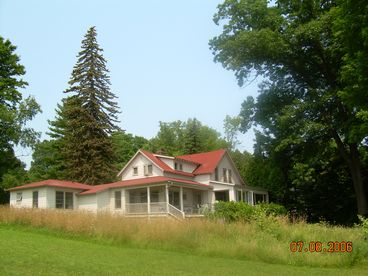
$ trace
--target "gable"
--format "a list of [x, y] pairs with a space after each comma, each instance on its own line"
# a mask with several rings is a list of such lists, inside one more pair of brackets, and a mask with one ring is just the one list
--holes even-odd
[[[147, 177], [158, 176], [162, 176], [163, 172], [161, 168], [156, 165], [153, 161], [148, 158], [140, 151], [137, 152], [137, 153], [127, 164], [119, 173], [118, 176], [120, 176], [122, 180], [134, 179]], [[152, 167], [152, 171], [148, 170], [150, 165]]]
[[[223, 155], [222, 159], [218, 162], [217, 167], [219, 180], [217, 180], [223, 182], [224, 176], [224, 169], [230, 169], [232, 173], [231, 172], [232, 182], [234, 184], [238, 184], [245, 185], [244, 181], [241, 177], [238, 170], [237, 169], [229, 154], [226, 152], [227, 153]], [[215, 180], [215, 173], [213, 173], [211, 177], [212, 180]]]

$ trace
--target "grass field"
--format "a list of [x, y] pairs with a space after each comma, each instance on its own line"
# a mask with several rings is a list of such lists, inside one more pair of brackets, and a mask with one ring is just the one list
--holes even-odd
[[[358, 275], [368, 271], [368, 235], [361, 226], [349, 228], [319, 224], [308, 224], [303, 221], [291, 223], [284, 217], [260, 217], [248, 223], [226, 223], [204, 219], [184, 221], [164, 220], [129, 219], [107, 213], [94, 214], [81, 212], [37, 209], [24, 209], [0, 207], [0, 275], [5, 274], [118, 274], [127, 273], [140, 275], [145, 274], [192, 274], [192, 275], [233, 273], [235, 275], [246, 274], [323, 274]], [[350, 241], [353, 245], [352, 252], [329, 253], [325, 252], [290, 252], [290, 241], [303, 241], [307, 244], [311, 241]]]
[[287, 265], [269, 264], [258, 262], [226, 258], [210, 257], [174, 252], [149, 249], [141, 249], [125, 246], [115, 246], [93, 241], [73, 239], [59, 236], [54, 233], [23, 226], [0, 225], [0, 245], [1, 249], [0, 268], [0, 275], [120, 275], [227, 275], [231, 274], [236, 275], [339, 275], [365, 275], [367, 270], [363, 267], [345, 268], [312, 268]]

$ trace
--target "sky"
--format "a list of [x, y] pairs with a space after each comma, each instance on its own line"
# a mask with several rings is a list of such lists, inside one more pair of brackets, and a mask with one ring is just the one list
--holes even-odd
[[[89, 27], [96, 26], [98, 43], [104, 50], [103, 54], [107, 62], [111, 80], [111, 91], [116, 94], [121, 112], [119, 126], [127, 132], [150, 139], [155, 136], [159, 129], [159, 121], [168, 122], [195, 118], [223, 134], [223, 121], [226, 115], [234, 116], [239, 113], [241, 104], [248, 96], [257, 96], [257, 81], [250, 83], [243, 87], [239, 87], [233, 72], [225, 70], [222, 65], [213, 61], [213, 55], [208, 43], [211, 38], [220, 34], [222, 29], [213, 22], [212, 18], [220, 1], [211, 0], [207, 1], [189, 0], [183, 1], [161, 0], [151, 1], [73, 0], [22, 0], [0, 0], [0, 36], [11, 41], [17, 48], [15, 53], [20, 56], [20, 63], [25, 66], [26, 74], [23, 78], [30, 84], [23, 90], [24, 96], [33, 95], [41, 106], [43, 112], [30, 122], [29, 126], [42, 133], [42, 139], [47, 139], [48, 121], [54, 119], [56, 106], [65, 95], [63, 91], [68, 87], [68, 82], [83, 38]], [[239, 137], [241, 143], [239, 150], [253, 151], [254, 134], [252, 130], [248, 133]], [[31, 159], [31, 150], [17, 148], [16, 154], [29, 166]]]

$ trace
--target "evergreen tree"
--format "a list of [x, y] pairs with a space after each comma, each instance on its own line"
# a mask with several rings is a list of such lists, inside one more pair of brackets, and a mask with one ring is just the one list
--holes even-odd
[[110, 134], [115, 130], [120, 129], [116, 126], [118, 109], [117, 104], [114, 100], [116, 97], [110, 90], [110, 81], [106, 65], [106, 61], [101, 54], [102, 50], [97, 43], [95, 27], [91, 27], [88, 31], [82, 43], [82, 51], [77, 55], [78, 60], [73, 70], [69, 83], [69, 87], [65, 92], [73, 95], [64, 100], [62, 106], [59, 106], [58, 117], [54, 122], [50, 122], [51, 137], [61, 139], [63, 146], [63, 153], [67, 178], [71, 180], [92, 184], [97, 184], [109, 182], [114, 180], [116, 172], [114, 167], [115, 159], [114, 148]]

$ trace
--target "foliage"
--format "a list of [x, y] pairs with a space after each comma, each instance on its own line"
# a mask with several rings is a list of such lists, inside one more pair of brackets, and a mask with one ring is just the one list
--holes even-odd
[[58, 140], [54, 145], [61, 148], [61, 158], [56, 157], [54, 168], [65, 168], [65, 172], [61, 172], [61, 177], [80, 182], [92, 184], [97, 184], [109, 182], [114, 180], [117, 170], [114, 166], [116, 162], [114, 147], [111, 137], [112, 132], [119, 129], [115, 124], [117, 120], [118, 107], [114, 100], [116, 97], [110, 90], [110, 81], [106, 65], [106, 61], [101, 54], [102, 50], [99, 46], [96, 39], [97, 34], [93, 26], [88, 31], [82, 43], [82, 50], [78, 55], [78, 59], [71, 76], [69, 83], [69, 88], [64, 92], [73, 94], [63, 100], [62, 105], [58, 105], [57, 116], [55, 121], [50, 122], [50, 136]]
[[19, 64], [20, 59], [14, 52], [16, 49], [9, 40], [4, 40], [0, 35], [0, 203], [8, 202], [9, 196], [5, 189], [22, 184], [26, 177], [25, 174], [24, 166], [14, 154], [13, 146], [17, 145], [33, 147], [39, 137], [39, 133], [35, 132], [32, 128], [27, 127], [27, 122], [34, 118], [37, 113], [41, 111], [39, 106], [33, 97], [28, 97], [24, 99], [20, 90], [25, 88], [28, 84], [21, 78], [25, 73], [25, 69], [23, 65]]
[[62, 153], [63, 152], [62, 141], [61, 139], [55, 139], [51, 140], [45, 140], [37, 144], [32, 155], [33, 161], [31, 162], [31, 166], [28, 173], [30, 181], [33, 182], [50, 179], [59, 179], [61, 180], [66, 179], [65, 170], [66, 170]]
[[201, 122], [194, 118], [195, 119], [189, 119], [185, 122], [180, 121], [168, 122], [160, 122], [160, 129], [157, 135], [152, 139], [150, 141], [148, 149], [154, 152], [174, 156], [216, 150], [222, 148], [228, 148], [229, 144], [225, 141], [217, 131], [209, 127], [202, 124]]
[[126, 164], [134, 155], [138, 150], [144, 148], [148, 146], [148, 140], [143, 137], [139, 136], [135, 136], [129, 133], [119, 131], [112, 133], [111, 139], [114, 146], [114, 151], [117, 157], [115, 168], [122, 169]]
[[364, 218], [363, 216], [358, 216], [359, 220], [360, 220], [362, 229], [366, 239], [368, 239], [368, 218]]
[[[356, 210], [350, 203], [352, 188], [354, 189], [357, 211], [361, 214], [368, 214], [367, 189], [366, 185], [367, 165], [363, 159], [367, 151], [367, 144], [363, 142], [368, 133], [366, 117], [367, 89], [366, 85], [367, 79], [364, 62], [366, 55], [365, 46], [364, 23], [367, 19], [365, 5], [360, 1], [361, 9], [356, 9], [355, 2], [337, 1], [277, 1], [275, 5], [269, 5], [267, 0], [228, 0], [218, 6], [218, 11], [214, 18], [216, 24], [223, 23], [223, 33], [212, 39], [210, 44], [215, 56], [215, 61], [222, 63], [225, 68], [234, 71], [240, 85], [251, 78], [255, 74], [264, 76], [265, 80], [260, 87], [260, 93], [256, 100], [250, 97], [242, 104], [240, 129], [245, 132], [253, 125], [258, 125], [262, 129], [257, 133], [256, 158], [264, 161], [268, 167], [266, 174], [276, 173], [276, 184], [277, 198], [283, 197], [283, 204], [293, 203], [306, 207], [305, 212], [311, 213], [310, 206], [314, 205], [313, 210], [321, 210], [334, 200], [343, 207], [345, 199], [341, 194], [348, 198], [350, 214]], [[285, 192], [296, 190], [300, 193], [295, 197], [294, 193], [282, 195], [283, 188]], [[326, 201], [319, 205], [315, 198], [331, 198]], [[340, 192], [333, 192], [334, 196], [330, 196], [330, 191], [340, 186]], [[309, 192], [314, 197], [313, 203], [308, 198]], [[347, 180], [346, 171], [351, 175]]]
[[215, 209], [214, 213], [210, 213], [207, 215], [211, 218], [219, 219], [223, 219], [228, 222], [250, 222], [253, 220], [258, 220], [268, 216], [273, 216], [286, 215], [287, 213], [286, 208], [281, 205], [273, 203], [263, 203], [252, 206], [244, 202], [236, 202], [232, 201], [228, 202], [224, 202], [220, 201], [220, 202], [215, 203]]
[[39, 106], [33, 97], [29, 97], [24, 100], [21, 93], [19, 90], [24, 88], [29, 84], [20, 78], [20, 77], [26, 73], [23, 65], [19, 64], [19, 58], [14, 52], [16, 48], [9, 40], [4, 40], [0, 35], [0, 119], [0, 154], [4, 151], [9, 150], [15, 144], [19, 144], [22, 146], [32, 146], [37, 140], [40, 135], [31, 128], [26, 127], [26, 123], [34, 117], [37, 113], [41, 111]]

